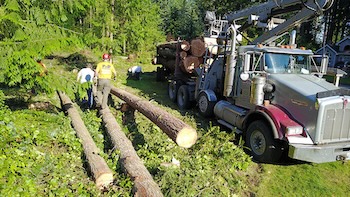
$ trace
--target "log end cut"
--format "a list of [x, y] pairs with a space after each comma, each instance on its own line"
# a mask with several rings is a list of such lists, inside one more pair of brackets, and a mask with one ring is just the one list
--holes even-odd
[[197, 139], [197, 132], [192, 128], [186, 127], [182, 129], [178, 132], [176, 139], [176, 143], [180, 146], [185, 148], [189, 148], [193, 145], [194, 145]]
[[109, 186], [113, 183], [113, 173], [111, 172], [109, 173], [104, 173], [97, 177], [95, 181], [96, 185], [99, 189], [103, 189]]

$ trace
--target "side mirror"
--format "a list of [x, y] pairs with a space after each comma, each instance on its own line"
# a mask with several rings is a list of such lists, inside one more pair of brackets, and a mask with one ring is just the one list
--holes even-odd
[[322, 74], [326, 74], [327, 73], [327, 69], [329, 61], [329, 57], [327, 56], [323, 56], [321, 60], [321, 67], [320, 71]]
[[251, 54], [245, 54], [244, 59], [244, 64], [243, 71], [245, 72], [249, 71], [250, 65]]

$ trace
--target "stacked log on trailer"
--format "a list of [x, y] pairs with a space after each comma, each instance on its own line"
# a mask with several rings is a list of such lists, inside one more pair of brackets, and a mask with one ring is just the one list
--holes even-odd
[[197, 38], [192, 40], [189, 42], [185, 40], [174, 41], [161, 44], [157, 45], [157, 57], [154, 59], [153, 64], [161, 64], [167, 70], [171, 73], [175, 75], [192, 75], [195, 68], [199, 67], [203, 62], [206, 49], [205, 42], [201, 39]]

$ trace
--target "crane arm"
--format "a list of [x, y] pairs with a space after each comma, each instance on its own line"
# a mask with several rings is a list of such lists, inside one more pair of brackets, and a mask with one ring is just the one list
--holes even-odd
[[[246, 28], [253, 25], [264, 28], [266, 30], [263, 34], [253, 41], [253, 44], [260, 43], [267, 44], [275, 39], [279, 35], [319, 14], [328, 9], [332, 6], [334, 0], [270, 0], [270, 1], [245, 9], [226, 15], [226, 20], [230, 23], [239, 24], [243, 19], [247, 19], [247, 22], [241, 28]], [[291, 13], [292, 12], [298, 12], [287, 20], [279, 18], [275, 18], [287, 13]], [[239, 31], [243, 31], [240, 28]]]

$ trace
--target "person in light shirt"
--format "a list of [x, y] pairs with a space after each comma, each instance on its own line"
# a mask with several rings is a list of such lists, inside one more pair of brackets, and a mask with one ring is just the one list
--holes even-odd
[[87, 89], [87, 93], [88, 99], [83, 99], [82, 103], [84, 104], [87, 102], [89, 108], [91, 108], [93, 104], [93, 103], [92, 84], [95, 73], [94, 72], [92, 69], [92, 65], [89, 63], [88, 63], [85, 68], [81, 69], [78, 73], [77, 77], [77, 81], [81, 83], [81, 84], [89, 82], [91, 82], [90, 88]]
[[134, 67], [130, 67], [128, 70], [128, 76], [129, 78], [133, 78], [137, 80], [140, 80], [140, 75], [142, 71], [142, 70], [141, 66], [132, 66]]

